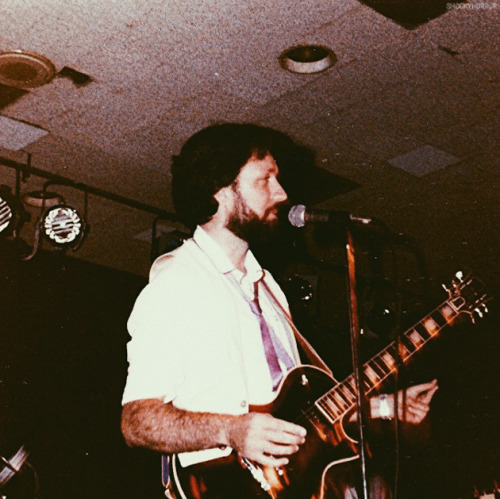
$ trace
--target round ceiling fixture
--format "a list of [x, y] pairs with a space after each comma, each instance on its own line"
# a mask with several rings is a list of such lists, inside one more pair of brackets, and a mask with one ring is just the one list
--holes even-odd
[[13, 87], [20, 88], [31, 88], [41, 86], [50, 82], [56, 74], [56, 69], [52, 62], [40, 55], [35, 53], [19, 50], [13, 50], [9, 51], [0, 51], [0, 83]]
[[279, 59], [282, 67], [287, 70], [295, 73], [304, 74], [312, 74], [321, 72], [333, 66], [336, 62], [337, 58], [333, 51], [327, 47], [318, 45], [301, 45], [287, 49], [281, 54]]

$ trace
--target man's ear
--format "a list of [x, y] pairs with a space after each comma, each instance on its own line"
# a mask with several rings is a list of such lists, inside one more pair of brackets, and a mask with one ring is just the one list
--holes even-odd
[[215, 200], [219, 203], [219, 206], [223, 207], [227, 207], [228, 203], [232, 203], [232, 191], [231, 186], [226, 186], [218, 190], [214, 195]]

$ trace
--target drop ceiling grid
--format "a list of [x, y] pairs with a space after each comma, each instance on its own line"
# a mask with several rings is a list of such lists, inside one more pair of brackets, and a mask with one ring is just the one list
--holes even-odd
[[[305, 86], [287, 94], [263, 107], [260, 113], [264, 117], [266, 112], [270, 113], [274, 121], [278, 122], [283, 120], [288, 122], [306, 124], [337, 113], [347, 108], [378, 99], [382, 95], [389, 95], [392, 88], [404, 85], [407, 89], [415, 85], [422, 76], [421, 68], [429, 64], [429, 60], [438, 57], [441, 63], [446, 59], [442, 53], [436, 53], [436, 48], [426, 46], [416, 36], [399, 33], [399, 43], [388, 42], [395, 39], [391, 35], [386, 44], [380, 40], [378, 51], [372, 51], [369, 45], [362, 36], [359, 50], [348, 63], [342, 63], [344, 54], [340, 51], [338, 64], [315, 80], [307, 82]], [[414, 61], [410, 72], [405, 67], [409, 59]]]
[[348, 13], [359, 8], [360, 4], [357, 0], [331, 0], [326, 2], [322, 0], [277, 0], [270, 2], [263, 0], [254, 0], [248, 4], [246, 11], [246, 15], [252, 24], [258, 23], [259, 24], [265, 23], [271, 30], [280, 27], [283, 32], [288, 30], [301, 31], [313, 28], [317, 28], [323, 24], [331, 22], [341, 18]]
[[2, 113], [13, 118], [23, 120], [27, 122], [50, 130], [53, 123], [58, 121], [67, 114], [73, 113], [75, 104], [79, 99], [82, 92], [77, 90], [73, 84], [67, 79], [63, 79], [55, 78], [51, 83], [38, 88], [34, 88], [21, 98], [5, 108]]
[[[95, 47], [89, 66], [106, 81], [137, 83], [143, 84], [150, 80], [153, 85], [167, 87], [174, 93], [180, 94], [188, 89], [196, 89], [201, 84], [207, 85], [220, 84], [230, 75], [237, 76], [240, 71], [248, 75], [248, 68], [243, 60], [251, 47], [247, 47], [247, 42], [242, 41], [244, 27], [237, 22], [214, 22], [202, 26], [186, 24], [186, 20], [181, 17], [176, 25], [171, 18], [167, 24], [158, 26], [157, 21], [147, 21], [136, 26], [127, 35], [111, 36], [103, 47]], [[238, 67], [233, 73], [233, 66], [241, 60]], [[109, 46], [114, 46], [114, 50], [110, 52]], [[256, 63], [252, 60], [250, 66]]]
[[[498, 24], [500, 20], [500, 4], [497, 3], [497, 7], [492, 9], [453, 9], [449, 11], [444, 15], [425, 24], [417, 28], [415, 32], [418, 36], [425, 40], [438, 46], [443, 46], [460, 53], [463, 46], [469, 44], [473, 41], [485, 49], [490, 47], [494, 53], [496, 44], [492, 43], [498, 35]], [[492, 2], [474, 1], [470, 0], [466, 3], [473, 4], [486, 4], [490, 5], [496, 3]]]
[[413, 33], [401, 27], [368, 7], [361, 6], [357, 9], [352, 11], [343, 17], [328, 24], [323, 24], [320, 28], [307, 33], [310, 38], [331, 47], [337, 55], [340, 61], [345, 62], [379, 52], [389, 46], [394, 46], [406, 51], [414, 42], [415, 37]]
[[[33, 121], [39, 116], [45, 117], [44, 123], [50, 132], [78, 142], [86, 143], [98, 148], [106, 150], [121, 140], [128, 134], [155, 121], [160, 114], [173, 105], [160, 88], [143, 88], [141, 92], [128, 88], [115, 88], [109, 85], [94, 82], [83, 88], [73, 89], [71, 83], [67, 82], [63, 85], [57, 84], [52, 88], [41, 91], [39, 95], [33, 95], [18, 104], [8, 107], [9, 114]], [[135, 92], [133, 98], [130, 97], [131, 92]], [[45, 98], [48, 94], [50, 98]]]
[[221, 121], [246, 121], [245, 117], [251, 106], [248, 102], [227, 94], [215, 86], [210, 93], [205, 90], [189, 95], [185, 95], [182, 99], [178, 99], [173, 108], [166, 112], [162, 112], [158, 117], [139, 127], [126, 133], [120, 140], [111, 145], [109, 149], [118, 155], [126, 155], [139, 165], [149, 162], [154, 164], [154, 168], [163, 168], [165, 163], [169, 164], [171, 155], [178, 152], [182, 143], [192, 134], [207, 125]]
[[[217, 32], [210, 28], [205, 30], [189, 26], [181, 16], [172, 18], [158, 17], [147, 19], [130, 27], [124, 26], [118, 32], [109, 33], [105, 44], [94, 47], [89, 56], [89, 66], [104, 81], [116, 84], [121, 83], [137, 84], [141, 85], [149, 81], [154, 84], [173, 87], [176, 83], [185, 85], [189, 75], [207, 75], [214, 58], [209, 52], [218, 45], [216, 41], [222, 41]], [[206, 45], [211, 38], [214, 46]]]
[[[412, 237], [420, 239], [419, 247], [429, 249], [436, 227], [453, 227], [447, 231], [447, 240], [452, 240], [456, 243], [463, 241], [471, 241], [478, 232], [478, 221], [485, 220], [484, 227], [494, 228], [490, 211], [495, 198], [485, 199], [481, 198], [486, 185], [492, 179], [483, 179], [484, 185], [471, 189], [476, 173], [473, 164], [464, 162], [458, 175], [456, 169], [445, 169], [423, 178], [418, 178], [382, 165], [379, 177], [372, 181], [367, 178], [361, 188], [333, 199], [326, 204], [329, 208], [344, 209], [360, 214], [367, 213], [384, 221], [396, 232], [403, 232]], [[435, 233], [436, 245], [442, 250], [442, 236], [440, 232]], [[491, 247], [493, 235], [486, 239]]]
[[[172, 64], [165, 63], [165, 67], [183, 67], [180, 61], [189, 60], [194, 69], [193, 74], [208, 74], [212, 81], [216, 78], [217, 83], [229, 93], [260, 104], [302, 85], [304, 81], [292, 77], [280, 69], [277, 58], [286, 47], [303, 38], [303, 31], [307, 25], [302, 16], [289, 15], [293, 22], [288, 26], [290, 19], [282, 15], [286, 10], [275, 11], [276, 18], [265, 15], [253, 5], [252, 13], [256, 22], [240, 24], [238, 20], [233, 20], [225, 26], [218, 22], [217, 29], [211, 32], [203, 52], [203, 58], [199, 58], [199, 44], [191, 46], [186, 42], [176, 64], [175, 52]], [[202, 69], [210, 65], [206, 54], [211, 54], [211, 71]], [[309, 5], [308, 13], [314, 12], [314, 5]], [[282, 29], [275, 29], [278, 25]], [[259, 60], [255, 59], [257, 53]], [[297, 7], [297, 12], [302, 10]]]
[[[417, 147], [432, 142], [432, 138], [446, 135], [446, 130], [458, 123], [470, 122], [468, 112], [476, 109], [478, 104], [471, 94], [468, 103], [462, 98], [461, 110], [465, 111], [461, 117], [459, 113], [460, 109], [454, 113], [448, 112], [454, 107], [445, 100], [434, 99], [433, 95], [440, 93], [436, 90], [425, 87], [423, 91], [408, 93], [408, 87], [402, 84], [392, 88], [376, 101], [359, 103], [343, 110], [334, 111], [327, 117], [322, 117], [315, 123], [306, 126], [302, 135], [308, 141], [313, 141], [315, 137], [330, 137], [330, 144], [340, 153], [347, 150], [352, 152], [359, 151], [363, 153], [359, 159], [368, 154], [371, 161], [386, 160], [394, 156], [408, 152]], [[445, 110], [439, 109], [438, 101]], [[452, 96], [452, 101], [456, 99]]]
[[[13, 193], [15, 189], [16, 175], [16, 170], [13, 169], [0, 164], [0, 184], [6, 185], [11, 188], [11, 190]], [[0, 156], [5, 157], [14, 161], [16, 161], [21, 158], [17, 158], [14, 156], [9, 154], [10, 151], [0, 148]]]
[[5, 110], [4, 114], [42, 126], [52, 133], [113, 152], [119, 153], [123, 148], [130, 150], [129, 140], [137, 142], [134, 138], [164, 124], [164, 117], [179, 116], [172, 120], [175, 126], [187, 126], [181, 122], [193, 121], [193, 116], [197, 117], [202, 114], [202, 103], [207, 106], [206, 114], [212, 114], [216, 109], [223, 110], [225, 115], [235, 116], [246, 107], [246, 103], [223, 94], [215, 88], [206, 94], [198, 90], [194, 93], [185, 92], [173, 93], [170, 89], [150, 85], [137, 89], [94, 82], [85, 87], [77, 88], [68, 80], [58, 79], [49, 85], [35, 90]]
[[[153, 17], [145, 19], [123, 31], [118, 38], [114, 33], [102, 48], [94, 47], [95, 61], [106, 60], [106, 48], [111, 44], [116, 45], [114, 58], [121, 62], [122, 66], [136, 66], [140, 60], [142, 66], [144, 57], [156, 62], [156, 70], [162, 72], [164, 67], [171, 78], [182, 78], [188, 65], [190, 69], [189, 73], [206, 77], [211, 73], [222, 71], [226, 59], [236, 60], [245, 52], [250, 38], [256, 43], [260, 40], [264, 48], [274, 37], [277, 41], [284, 36], [276, 27], [276, 21], [269, 25], [269, 21], [261, 15], [257, 16], [255, 23], [248, 27], [248, 18], [243, 23], [239, 18], [246, 17], [248, 8], [239, 6], [230, 17], [220, 5], [218, 10], [209, 10], [207, 4], [197, 5], [196, 10], [189, 10], [189, 3], [183, 6], [184, 11], [175, 4], [165, 16], [165, 8], [157, 8], [151, 13]], [[251, 13], [259, 12], [252, 4]], [[277, 22], [282, 21], [287, 22], [281, 17]], [[303, 20], [299, 26], [306, 25]], [[150, 77], [155, 76], [146, 71]]]
[[[306, 133], [312, 136], [321, 137], [330, 136], [330, 144], [341, 150], [361, 151], [362, 156], [368, 155], [372, 161], [383, 160], [407, 152], [421, 144], [414, 134], [409, 131], [407, 123], [410, 118], [407, 113], [408, 101], [406, 100], [396, 107], [390, 95], [375, 101], [354, 105], [341, 111], [331, 113], [331, 116], [322, 119], [306, 127]], [[397, 97], [404, 99], [404, 92], [401, 96], [396, 92]]]
[[[50, 172], [68, 177], [73, 180], [85, 183], [89, 183], [93, 181], [105, 182], [107, 177], [119, 167], [118, 162], [110, 155], [107, 152], [100, 149], [90, 147], [77, 141], [71, 141], [56, 134], [50, 134], [45, 137], [32, 144], [27, 150], [32, 154], [32, 165]], [[114, 180], [109, 179], [110, 186]]]
[[33, 166], [67, 177], [77, 182], [81, 182], [96, 187], [148, 204], [156, 202], [163, 203], [165, 198], [165, 190], [169, 180], [167, 167], [160, 169], [145, 164], [140, 167], [130, 158], [125, 159], [109, 154], [105, 151], [81, 144], [70, 142], [60, 137], [52, 135], [46, 137], [46, 140], [40, 140], [31, 147]]
[[[420, 216], [408, 217], [408, 226], [416, 234], [428, 237], [436, 236], [436, 246], [446, 254], [461, 258], [494, 248], [498, 249], [498, 213], [491, 209], [496, 205], [498, 197], [494, 186], [498, 184], [498, 174], [480, 167], [480, 160], [476, 159], [463, 162], [460, 168], [449, 168], [435, 173], [422, 181], [410, 185], [408, 196], [418, 208], [417, 215], [420, 211]], [[436, 231], [435, 227], [447, 227], [447, 237], [443, 238]], [[457, 248], [449, 251], [442, 247], [452, 240]]]
[[498, 150], [498, 141], [497, 137], [500, 136], [500, 129], [498, 116], [498, 112], [494, 110], [490, 110], [482, 115], [480, 120], [475, 122], [455, 124], [443, 129], [430, 129], [415, 132], [420, 141], [431, 144], [443, 150], [462, 158], [478, 155], [484, 152]]
[[151, 214], [112, 202], [95, 198], [89, 200], [89, 211], [88, 216], [90, 227], [88, 235], [76, 256], [80, 258], [113, 268], [130, 272], [140, 275], [147, 275], [150, 264], [150, 245], [133, 237], [141, 227], [151, 227], [155, 216]]
[[86, 57], [94, 48], [104, 44], [110, 33], [133, 19], [134, 7], [138, 3], [128, 0], [120, 4], [104, 2], [97, 0], [69, 2], [62, 2], [58, 0], [28, 1], [19, 2], [14, 0], [3, 6], [2, 27], [3, 33], [25, 49], [38, 52], [51, 60], [60, 69], [66, 65], [85, 72], [84, 62]]
[[474, 93], [469, 91], [474, 85], [474, 80], [461, 64], [445, 54], [435, 52], [428, 57], [417, 59], [404, 71], [408, 81], [387, 88], [386, 92], [380, 94], [377, 102], [373, 101], [357, 104], [366, 108], [369, 114], [379, 114], [399, 129], [404, 130], [406, 134], [428, 133], [429, 130], [440, 130], [461, 123], [471, 123], [486, 109]]
[[478, 45], [472, 41], [462, 46], [460, 54], [457, 58], [464, 66], [473, 79], [477, 82], [470, 90], [476, 92], [491, 92], [490, 99], [492, 95], [497, 105], [500, 95], [498, 91], [498, 87], [500, 79], [500, 54], [496, 46], [492, 43], [485, 45]]
[[[301, 143], [312, 148], [315, 153], [316, 163], [321, 167], [335, 174], [340, 175], [361, 184], [361, 188], [356, 191], [362, 190], [367, 186], [372, 189], [383, 188], [390, 178], [403, 178], [408, 175], [401, 171], [387, 168], [383, 162], [376, 159], [369, 147], [359, 148], [355, 142], [348, 142], [340, 138], [339, 128], [345, 125], [341, 122], [327, 122], [319, 121], [292, 135]], [[389, 143], [396, 147], [412, 149], [416, 145], [414, 141], [399, 137], [391, 137], [387, 140], [383, 137], [381, 147], [386, 151]], [[322, 138], [322, 142], [318, 144], [318, 137]], [[349, 131], [345, 131], [346, 136], [349, 137]], [[341, 196], [345, 199], [349, 199], [349, 196]], [[362, 131], [358, 132], [363, 135]]]
[[93, 149], [84, 145], [68, 141], [61, 137], [49, 135], [44, 140], [40, 140], [30, 148], [32, 155], [32, 165], [37, 168], [67, 177], [75, 181], [84, 183], [110, 191], [117, 194], [128, 195], [134, 192], [135, 184], [139, 179], [140, 172], [132, 169], [130, 165], [123, 164], [115, 158], [100, 150]]

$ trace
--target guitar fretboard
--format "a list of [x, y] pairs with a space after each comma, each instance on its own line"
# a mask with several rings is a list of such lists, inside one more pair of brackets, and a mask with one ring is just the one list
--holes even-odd
[[[363, 365], [363, 381], [366, 394], [369, 394], [375, 390], [387, 379], [396, 372], [398, 361], [406, 362], [427, 343], [439, 333], [442, 329], [451, 324], [459, 314], [464, 303], [463, 298], [459, 297], [445, 301], [419, 322], [405, 332], [400, 339], [393, 342]], [[354, 375], [350, 375], [342, 382], [338, 384], [315, 402], [315, 407], [333, 423], [340, 421], [345, 415], [356, 407], [357, 392]]]

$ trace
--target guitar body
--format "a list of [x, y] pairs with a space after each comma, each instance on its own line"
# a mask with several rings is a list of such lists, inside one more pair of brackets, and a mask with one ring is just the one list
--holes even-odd
[[278, 469], [259, 466], [241, 460], [234, 452], [228, 457], [182, 468], [176, 456], [172, 457], [170, 470], [176, 497], [194, 499], [248, 499], [252, 498], [307, 499], [320, 496], [324, 470], [332, 464], [357, 459], [353, 441], [347, 437], [343, 429], [341, 420], [333, 424], [331, 420], [318, 410], [315, 403], [319, 398], [338, 384], [335, 380], [323, 371], [312, 366], [301, 366], [290, 371], [282, 383], [276, 399], [269, 405], [252, 407], [252, 411], [270, 413], [278, 418], [297, 423], [306, 428], [307, 432], [306, 441], [297, 453], [290, 457], [290, 462], [286, 467]]
[[[253, 499], [257, 498], [288, 499], [323, 499], [325, 474], [332, 466], [357, 459], [355, 443], [344, 431], [343, 421], [356, 407], [356, 388], [352, 374], [340, 383], [318, 368], [307, 366], [301, 366], [291, 370], [284, 379], [273, 402], [265, 406], [251, 407], [251, 411], [270, 413], [278, 418], [299, 424], [307, 429], [306, 441], [295, 455], [290, 456], [289, 464], [282, 468], [263, 467], [239, 456], [235, 452], [224, 458], [182, 468], [176, 455], [170, 461], [170, 474], [175, 497], [181, 499]], [[466, 314], [474, 320], [475, 316], [483, 317], [487, 310], [486, 303], [490, 298], [478, 291], [475, 279], [458, 272], [448, 290], [449, 298], [403, 334], [398, 342], [394, 341], [363, 365], [363, 380], [367, 395], [379, 388], [386, 379], [394, 373], [399, 360], [406, 362], [444, 328], [452, 324], [459, 315]]]

